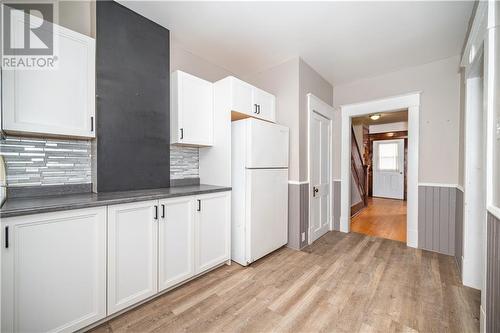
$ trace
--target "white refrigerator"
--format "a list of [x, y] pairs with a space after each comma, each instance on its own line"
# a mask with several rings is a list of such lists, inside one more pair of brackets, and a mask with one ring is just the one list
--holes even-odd
[[232, 122], [232, 241], [232, 260], [245, 266], [259, 259], [286, 244], [288, 240], [288, 181], [289, 147], [289, 128], [280, 125], [252, 118]]

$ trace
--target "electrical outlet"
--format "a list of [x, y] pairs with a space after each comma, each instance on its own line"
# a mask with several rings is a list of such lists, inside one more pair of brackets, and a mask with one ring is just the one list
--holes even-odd
[[302, 232], [301, 235], [301, 241], [304, 242], [305, 240], [305, 232]]

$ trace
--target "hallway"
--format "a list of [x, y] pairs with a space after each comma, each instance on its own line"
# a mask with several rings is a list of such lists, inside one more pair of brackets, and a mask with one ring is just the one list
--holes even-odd
[[370, 197], [368, 200], [368, 206], [351, 219], [351, 231], [364, 234], [398, 241], [406, 243], [407, 225], [406, 227], [407, 202], [402, 200], [398, 200]]

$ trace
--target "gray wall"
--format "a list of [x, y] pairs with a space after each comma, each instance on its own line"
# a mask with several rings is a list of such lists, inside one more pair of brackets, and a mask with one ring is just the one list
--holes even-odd
[[463, 237], [464, 203], [464, 194], [462, 190], [457, 188], [456, 191], [456, 202], [455, 225], [455, 257], [460, 273], [462, 273], [462, 268], [463, 246]]
[[[308, 245], [308, 229], [309, 199], [308, 195], [309, 191], [309, 184], [289, 184], [289, 227], [288, 234], [289, 234], [287, 247], [299, 250]], [[305, 234], [303, 242], [302, 240], [302, 234]]]
[[455, 222], [457, 207], [457, 189], [453, 187], [427, 186], [419, 186], [418, 242], [419, 249], [420, 248], [449, 255], [455, 255]]
[[500, 332], [500, 221], [490, 213], [488, 214], [487, 229], [487, 243], [486, 274], [486, 332]]

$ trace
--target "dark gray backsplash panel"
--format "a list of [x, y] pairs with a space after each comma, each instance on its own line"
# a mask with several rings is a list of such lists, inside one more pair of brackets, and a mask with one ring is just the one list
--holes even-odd
[[168, 187], [170, 183], [169, 134], [169, 31], [162, 27], [113, 1], [97, 1], [96, 35], [96, 92], [97, 122], [97, 191], [111, 191]]
[[455, 229], [456, 207], [456, 187], [426, 186], [419, 186], [419, 193], [418, 238], [419, 248], [450, 255], [455, 255]]
[[486, 274], [486, 332], [500, 332], [500, 220], [498, 219], [490, 213], [488, 213], [487, 228], [487, 243]]
[[341, 200], [341, 181], [333, 181], [333, 198], [332, 196], [333, 204], [333, 229], [337, 231], [340, 231], [340, 222]]
[[456, 202], [455, 225], [455, 257], [460, 273], [462, 273], [462, 268], [463, 246], [463, 229], [464, 207], [464, 194], [461, 189], [456, 188]]

